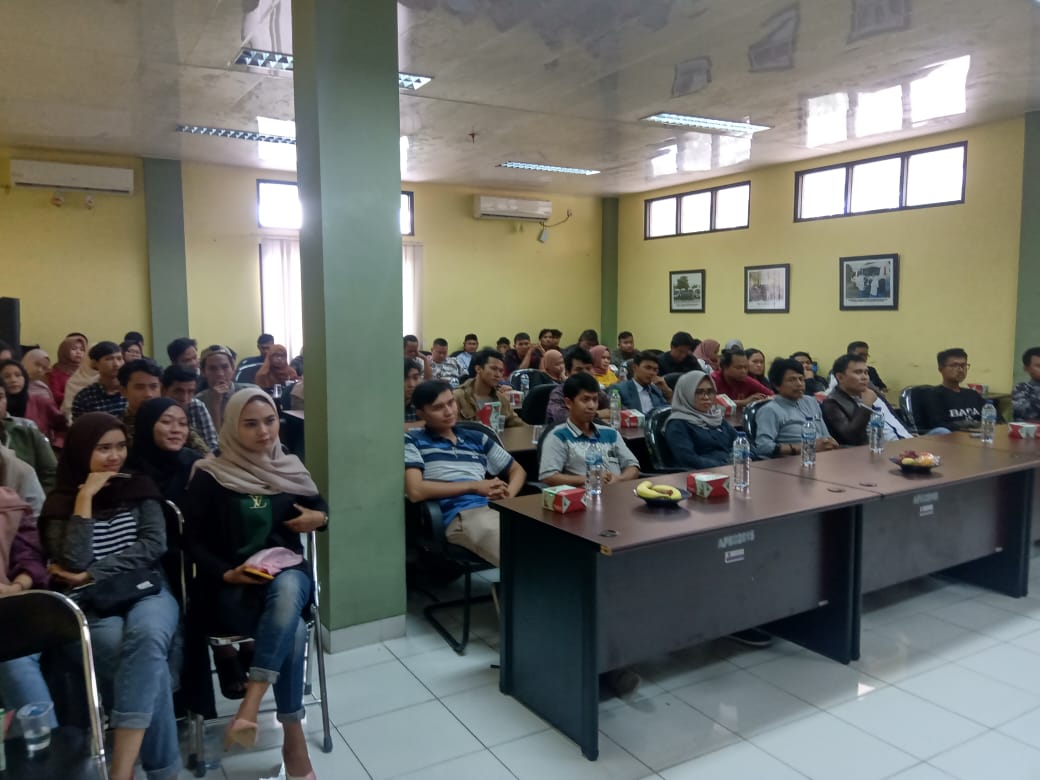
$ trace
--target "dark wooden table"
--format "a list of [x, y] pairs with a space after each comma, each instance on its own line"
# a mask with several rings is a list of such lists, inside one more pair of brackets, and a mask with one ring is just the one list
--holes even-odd
[[[1018, 598], [1027, 594], [1030, 524], [1036, 463], [992, 447], [970, 447], [946, 435], [887, 443], [884, 454], [872, 455], [865, 446], [818, 454], [816, 467], [802, 470], [798, 456], [757, 462], [752, 467], [752, 487], [755, 475], [769, 471], [794, 476], [804, 481], [819, 481], [877, 492], [884, 500], [864, 507], [862, 535], [862, 593], [866, 593], [938, 571]], [[929, 451], [941, 456], [943, 464], [928, 474], [905, 474], [888, 459], [907, 449]]]
[[[634, 481], [607, 485], [601, 498], [583, 512], [563, 515], [542, 510], [540, 494], [495, 502], [501, 516], [502, 625], [503, 629], [501, 688], [576, 741], [589, 760], [598, 757], [598, 674], [749, 627], [765, 625], [774, 633], [843, 663], [853, 659], [858, 640], [857, 531], [861, 507], [880, 500], [879, 495], [860, 489], [795, 478], [763, 470], [757, 473], [752, 494], [715, 502], [691, 499], [674, 508], [652, 509], [633, 495]], [[654, 481], [685, 487], [685, 474], [656, 477]]]

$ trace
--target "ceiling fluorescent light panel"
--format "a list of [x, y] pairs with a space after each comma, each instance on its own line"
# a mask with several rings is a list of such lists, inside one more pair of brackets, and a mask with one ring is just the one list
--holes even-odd
[[737, 122], [697, 116], [664, 112], [645, 117], [643, 121], [670, 126], [681, 127], [689, 127], [733, 135], [751, 135], [757, 132], [769, 130], [770, 126], [754, 124], [747, 122]]
[[533, 163], [514, 161], [507, 161], [499, 164], [497, 167], [522, 170], [579, 175], [584, 175], [586, 176], [600, 174], [599, 170], [562, 166]]
[[[234, 61], [234, 65], [280, 73], [291, 73], [294, 69], [294, 56], [290, 54], [247, 48], [242, 48]], [[419, 89], [432, 81], [432, 77], [423, 75], [398, 72], [399, 89], [414, 91]]]

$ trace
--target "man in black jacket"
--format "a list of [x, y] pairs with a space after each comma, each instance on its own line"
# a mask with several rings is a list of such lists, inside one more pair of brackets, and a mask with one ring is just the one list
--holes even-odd
[[864, 445], [868, 443], [867, 427], [874, 412], [879, 411], [885, 416], [884, 441], [890, 441], [910, 437], [910, 434], [894, 415], [883, 399], [871, 388], [865, 359], [856, 354], [848, 354], [835, 360], [832, 371], [837, 383], [821, 406], [824, 420], [833, 437], [841, 444], [855, 446]]

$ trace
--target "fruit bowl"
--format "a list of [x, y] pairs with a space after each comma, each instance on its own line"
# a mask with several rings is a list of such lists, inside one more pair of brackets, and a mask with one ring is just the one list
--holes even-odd
[[941, 465], [942, 460], [940, 456], [928, 452], [906, 451], [890, 459], [894, 463], [905, 473], [929, 473], [935, 468]]
[[644, 480], [633, 490], [633, 494], [641, 499], [649, 506], [677, 506], [680, 501], [687, 499], [691, 496], [690, 492], [673, 486], [663, 485], [653, 485], [650, 480]]
[[633, 494], [642, 499], [648, 506], [655, 507], [674, 507], [679, 505], [680, 501], [690, 498], [692, 494], [688, 491], [679, 488], [679, 497], [674, 499], [664, 496], [657, 498], [653, 498], [639, 495], [637, 491], [633, 489]]

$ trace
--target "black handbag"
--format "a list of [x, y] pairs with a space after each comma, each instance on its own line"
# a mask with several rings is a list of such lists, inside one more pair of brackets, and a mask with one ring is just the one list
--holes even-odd
[[102, 617], [125, 615], [134, 604], [145, 597], [158, 594], [162, 588], [163, 578], [156, 568], [149, 567], [139, 570], [117, 573], [78, 590], [71, 594], [81, 608]]

